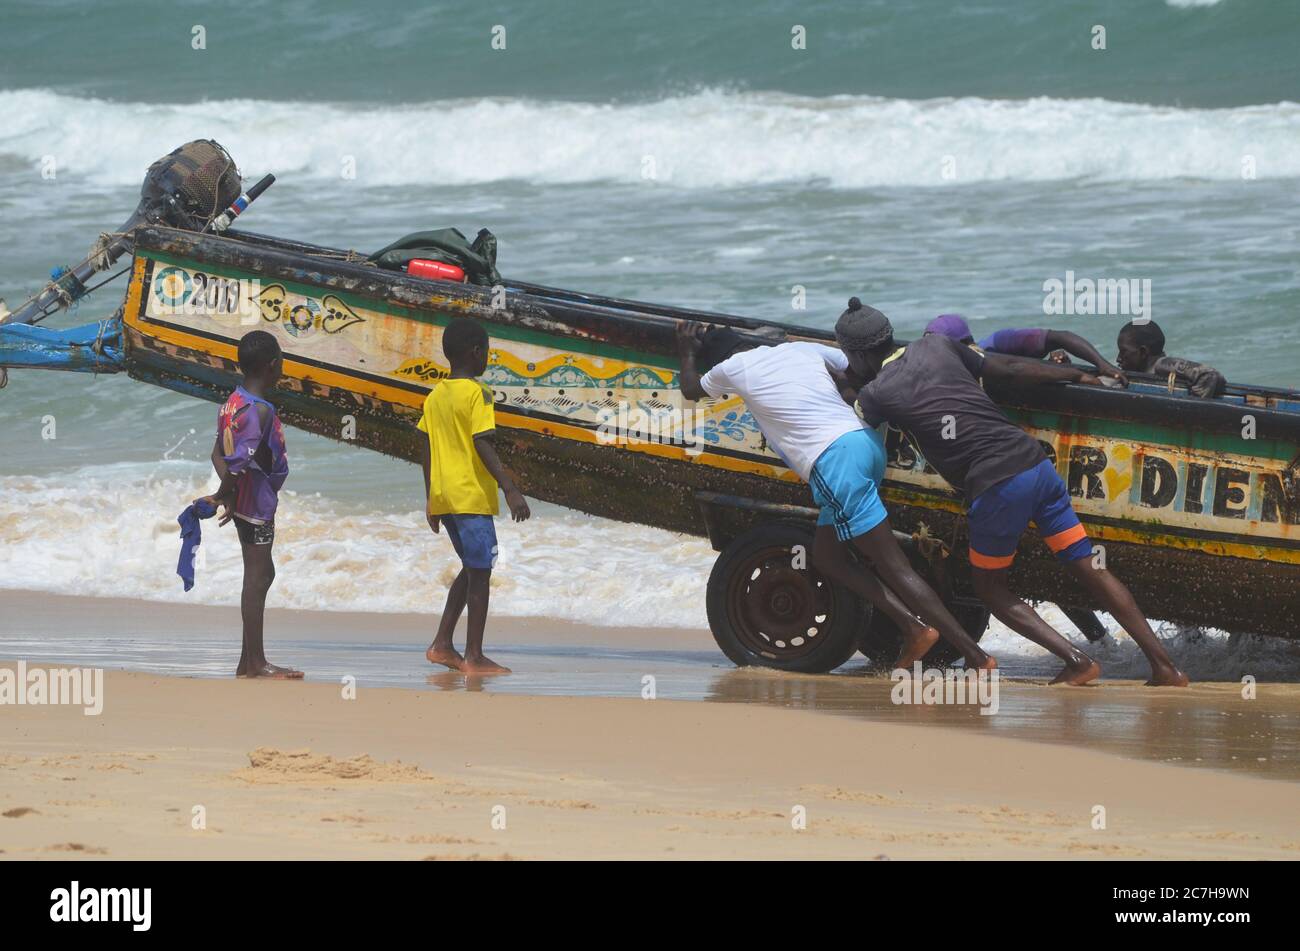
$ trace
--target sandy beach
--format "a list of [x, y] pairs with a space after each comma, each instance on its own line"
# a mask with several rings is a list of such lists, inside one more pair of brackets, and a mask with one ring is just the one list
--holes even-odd
[[[271, 610], [267, 616], [272, 656], [306, 668], [308, 683], [248, 682], [230, 676], [238, 649], [236, 609], [5, 591], [0, 597], [0, 668], [49, 665], [105, 668], [102, 714], [87, 717], [78, 706], [0, 705], [0, 858], [788, 858], [1300, 858], [1294, 799], [1300, 767], [1300, 684], [1260, 682], [1255, 699], [1243, 699], [1236, 669], [1184, 691], [1151, 691], [1130, 680], [1109, 680], [1092, 689], [1047, 688], [1041, 678], [1011, 676], [1002, 681], [997, 715], [983, 717], [971, 706], [902, 706], [891, 703], [891, 681], [857, 662], [830, 676], [809, 676], [731, 667], [704, 631], [587, 626], [543, 619], [502, 619], [492, 625], [492, 651], [517, 669], [509, 678], [472, 678], [434, 670], [421, 656], [433, 616]], [[1097, 806], [1105, 809], [1105, 828], [1094, 828]], [[649, 676], [657, 699], [642, 699]]]
[[[1294, 784], [942, 727], [884, 723], [750, 704], [583, 697], [515, 696], [485, 692], [359, 687], [353, 700], [339, 686], [170, 677], [108, 671], [103, 714], [91, 717], [71, 705], [0, 707], [0, 858], [381, 858], [414, 859], [657, 858], [1172, 858], [1295, 859], [1300, 853]], [[1105, 808], [1106, 828], [1093, 828], [1098, 806]]]

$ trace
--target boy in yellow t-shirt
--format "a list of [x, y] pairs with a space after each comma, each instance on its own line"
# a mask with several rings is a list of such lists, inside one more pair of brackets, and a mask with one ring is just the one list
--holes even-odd
[[[426, 398], [418, 427], [428, 438], [420, 441], [428, 523], [435, 534], [443, 524], [463, 566], [450, 588], [436, 636], [425, 654], [429, 661], [472, 674], [503, 674], [511, 671], [484, 656], [482, 646], [489, 599], [489, 583], [498, 548], [493, 518], [499, 511], [498, 486], [503, 490], [514, 521], [525, 521], [530, 515], [529, 506], [498, 458], [492, 441], [495, 428], [493, 391], [478, 380], [487, 367], [489, 336], [480, 324], [467, 318], [456, 318], [443, 331], [443, 350], [450, 367], [449, 377], [437, 383]], [[466, 648], [463, 658], [453, 647], [453, 631], [468, 603], [468, 624]]]

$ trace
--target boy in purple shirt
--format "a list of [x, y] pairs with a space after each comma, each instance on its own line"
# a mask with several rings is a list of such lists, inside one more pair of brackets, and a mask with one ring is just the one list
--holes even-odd
[[283, 362], [280, 346], [271, 334], [258, 330], [245, 335], [238, 344], [238, 362], [244, 378], [219, 411], [217, 436], [211, 459], [220, 480], [220, 488], [206, 500], [222, 509], [218, 525], [234, 520], [242, 547], [244, 571], [241, 609], [243, 628], [241, 657], [235, 676], [280, 679], [302, 679], [302, 672], [269, 664], [265, 656], [263, 638], [265, 598], [275, 577], [272, 555], [278, 494], [289, 473], [283, 429], [274, 407], [264, 397], [273, 390], [281, 375]]

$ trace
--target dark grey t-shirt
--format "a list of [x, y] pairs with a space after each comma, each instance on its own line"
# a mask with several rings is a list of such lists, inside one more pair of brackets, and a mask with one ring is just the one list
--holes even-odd
[[940, 335], [928, 335], [908, 345], [903, 354], [886, 364], [876, 379], [862, 389], [857, 400], [865, 421], [874, 426], [885, 420], [910, 433], [929, 464], [970, 502], [994, 485], [1038, 465], [1047, 457], [1036, 440], [1008, 420], [979, 384], [985, 357], [966, 346]]

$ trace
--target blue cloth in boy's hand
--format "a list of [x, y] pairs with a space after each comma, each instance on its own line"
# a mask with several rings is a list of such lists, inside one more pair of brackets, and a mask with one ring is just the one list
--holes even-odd
[[201, 529], [200, 520], [212, 517], [216, 512], [216, 506], [205, 499], [197, 499], [178, 516], [182, 544], [176, 572], [183, 579], [184, 589], [187, 593], [194, 586], [194, 563], [196, 550], [201, 545]]

